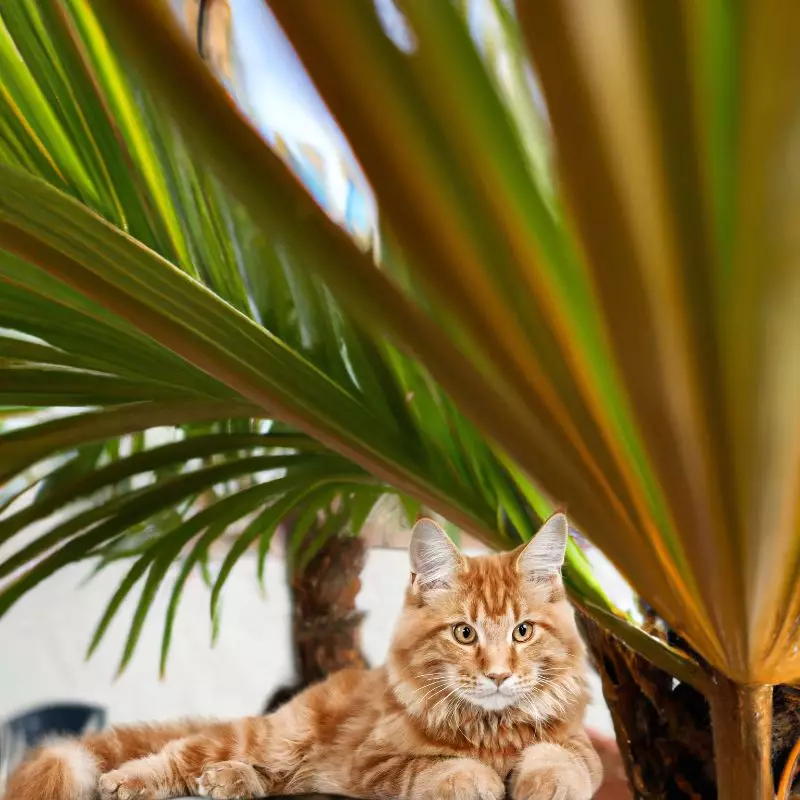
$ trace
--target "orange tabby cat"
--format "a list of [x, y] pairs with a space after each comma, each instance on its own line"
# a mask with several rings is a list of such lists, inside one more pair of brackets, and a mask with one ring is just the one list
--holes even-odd
[[560, 578], [567, 539], [567, 520], [562, 513], [549, 519], [531, 543], [511, 553], [471, 558], [464, 556], [434, 522], [422, 519], [414, 528], [411, 546], [412, 576], [386, 666], [372, 670], [345, 670], [308, 689], [272, 715], [222, 723], [123, 728], [73, 741], [56, 742], [39, 750], [11, 776], [7, 800], [95, 800], [164, 800], [185, 794], [224, 799], [321, 792], [364, 798], [399, 798], [403, 800], [501, 800], [508, 785], [512, 800], [588, 800], [601, 783], [601, 764], [583, 729], [582, 718], [587, 699], [584, 652]]

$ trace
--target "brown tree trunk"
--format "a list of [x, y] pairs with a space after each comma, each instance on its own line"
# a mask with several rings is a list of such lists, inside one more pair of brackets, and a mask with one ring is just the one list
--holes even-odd
[[709, 797], [716, 797], [713, 753], [708, 705], [703, 696], [687, 684], [675, 685], [671, 676], [655, 667], [585, 616], [578, 614], [578, 620], [601, 678], [604, 696], [613, 720], [616, 736], [631, 787], [635, 797], [659, 799]]
[[366, 545], [363, 539], [346, 535], [331, 537], [302, 569], [294, 568], [287, 562], [289, 588], [292, 611], [292, 643], [296, 678], [294, 684], [279, 688], [268, 701], [264, 712], [271, 712], [316, 681], [321, 680], [334, 671], [348, 667], [366, 667], [367, 663], [360, 647], [360, 627], [364, 614], [357, 609], [355, 601], [361, 587], [361, 574], [366, 558]]
[[360, 629], [363, 613], [356, 608], [356, 599], [361, 587], [360, 575], [365, 562], [366, 544], [360, 537], [340, 536], [331, 539], [302, 571], [292, 575], [290, 586], [293, 609], [292, 630], [298, 676], [304, 686], [322, 679], [333, 672], [348, 667], [367, 667], [366, 661], [360, 649]]
[[[708, 701], [701, 693], [685, 683], [680, 683], [633, 651], [590, 619], [579, 613], [578, 619], [603, 684], [603, 692], [613, 720], [618, 743], [631, 787], [636, 798], [678, 799], [743, 798], [750, 800], [773, 796], [792, 746], [800, 734], [800, 691], [788, 686], [768, 687], [738, 687], [717, 676], [711, 714]], [[720, 758], [718, 784], [715, 750]], [[797, 792], [800, 782], [796, 781], [792, 791]]]
[[774, 799], [776, 779], [773, 775], [771, 764], [772, 713], [773, 687], [765, 685], [751, 686], [739, 685], [718, 676], [710, 700], [711, 720], [714, 739], [717, 787], [718, 796], [732, 800], [770, 800]]

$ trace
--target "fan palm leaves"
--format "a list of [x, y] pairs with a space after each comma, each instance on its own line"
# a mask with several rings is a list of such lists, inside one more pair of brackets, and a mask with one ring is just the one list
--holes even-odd
[[501, 101], [459, 6], [410, 0], [401, 4], [415, 39], [414, 52], [404, 53], [384, 32], [370, 4], [324, 5], [276, 0], [269, 4], [356, 152], [403, 263], [404, 281], [392, 279], [390, 259], [382, 272], [326, 221], [151, 2], [126, 10], [101, 2], [102, 14], [124, 38], [155, 92], [166, 99], [187, 136], [263, 229], [294, 230], [318, 256], [308, 261], [347, 311], [417, 356], [472, 421], [555, 498], [568, 498], [574, 517], [632, 581], [716, 668], [742, 681], [791, 680], [799, 670], [794, 631], [798, 453], [797, 380], [796, 271], [792, 238], [782, 224], [795, 200], [792, 163], [793, 15], [783, 25], [772, 4], [746, 4], [736, 12], [616, 3], [612, 14], [577, 3], [519, 4], [517, 17], [547, 104], [564, 193], [551, 201], [536, 178], [511, 105]]
[[[125, 598], [134, 591], [140, 596], [120, 667], [132, 656], [157, 587], [177, 571], [163, 639], [162, 670], [166, 663], [173, 620], [184, 582], [192, 569], [203, 569], [211, 547], [231, 543], [210, 591], [213, 616], [234, 562], [252, 547], [258, 547], [261, 565], [276, 527], [291, 510], [326, 511], [339, 528], [358, 533], [373, 504], [385, 493], [399, 492], [412, 517], [422, 503], [496, 546], [509, 547], [530, 537], [552, 502], [460, 412], [425, 367], [347, 313], [310, 265], [320, 254], [292, 229], [263, 228], [198, 161], [167, 115], [119, 58], [91, 3], [11, 4], [0, 11], [0, 56], [7, 76], [0, 100], [0, 405], [66, 409], [58, 416], [34, 414], [0, 434], [0, 482], [5, 513], [0, 520], [0, 614], [56, 570], [76, 561], [130, 559], [131, 569], [102, 617], [92, 647], [96, 646]], [[577, 547], [570, 548], [569, 587], [585, 605], [613, 611]], [[333, 530], [331, 522], [298, 558], [309, 558]], [[324, 223], [349, 254], [349, 236], [325, 219]], [[387, 249], [386, 260], [401, 264], [404, 254]]]

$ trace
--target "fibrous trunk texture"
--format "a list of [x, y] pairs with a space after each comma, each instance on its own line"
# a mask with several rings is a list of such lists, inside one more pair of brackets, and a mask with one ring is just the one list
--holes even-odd
[[293, 574], [290, 586], [293, 610], [292, 631], [298, 675], [302, 684], [307, 685], [322, 679], [333, 672], [348, 667], [366, 667], [366, 661], [360, 649], [360, 629], [363, 613], [356, 608], [356, 599], [361, 587], [360, 575], [365, 562], [366, 546], [362, 539], [350, 536], [341, 536], [330, 539], [304, 569]]
[[366, 559], [366, 543], [360, 538], [342, 535], [326, 542], [304, 569], [290, 571], [289, 584], [292, 613], [292, 644], [295, 664], [296, 682], [291, 686], [282, 687], [270, 698], [265, 710], [272, 711], [308, 686], [335, 671], [348, 667], [364, 667], [368, 665], [360, 647], [360, 627], [364, 614], [357, 609], [355, 600], [361, 587], [361, 573]]
[[[651, 664], [583, 614], [577, 616], [602, 681], [604, 695], [614, 723], [616, 735], [634, 798], [676, 799], [760, 800], [773, 797], [791, 748], [800, 734], [800, 691], [793, 686], [757, 687], [738, 686], [718, 675], [712, 676], [713, 694], [711, 702], [701, 693]], [[793, 792], [800, 790], [800, 781], [794, 782]], [[690, 649], [682, 640], [679, 646]]]

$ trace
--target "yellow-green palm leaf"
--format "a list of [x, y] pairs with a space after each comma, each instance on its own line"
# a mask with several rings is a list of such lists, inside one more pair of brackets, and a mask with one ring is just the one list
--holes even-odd
[[[125, 597], [138, 590], [139, 602], [121, 666], [132, 656], [156, 589], [176, 560], [181, 566], [164, 632], [164, 663], [171, 638], [172, 620], [188, 570], [202, 568], [210, 548], [229, 530], [237, 534], [212, 588], [212, 614], [216, 616], [223, 586], [236, 559], [258, 542], [262, 560], [278, 522], [293, 509], [341, 509], [331, 519], [356, 534], [375, 501], [386, 492], [399, 492], [411, 514], [423, 504], [496, 546], [508, 548], [530, 537], [553, 502], [505, 453], [490, 444], [398, 337], [397, 345], [372, 333], [375, 310], [446, 360], [449, 374], [468, 390], [479, 374], [413, 302], [391, 287], [349, 235], [323, 216], [281, 161], [246, 127], [255, 156], [273, 170], [262, 211], [235, 200], [143, 86], [87, 0], [61, 2], [11, 4], [0, 9], [0, 54], [6, 75], [0, 106], [0, 408], [69, 408], [69, 414], [0, 432], [0, 545], [0, 614], [61, 566], [83, 560], [133, 559], [131, 568], [99, 624], [96, 645]], [[614, 612], [577, 547], [571, 547], [566, 577], [574, 596], [588, 608]], [[372, 310], [351, 312], [313, 271], [317, 262], [353, 266], [351, 288], [369, 297]], [[680, 658], [630, 625], [626, 637], [682, 663]], [[508, 429], [527, 424], [524, 405], [509, 397]], [[390, 254], [400, 275], [409, 256], [397, 247]], [[170, 430], [164, 443], [153, 428]]]
[[400, 4], [413, 34], [414, 50], [405, 54], [384, 34], [372, 4], [274, 0], [269, 3], [358, 156], [402, 263], [402, 276], [380, 271], [316, 210], [159, 12], [157, 4], [98, 4], [191, 138], [261, 227], [288, 231], [309, 254], [309, 263], [349, 312], [419, 358], [465, 413], [574, 517], [632, 581], [714, 666], [739, 680], [772, 682], [800, 677], [795, 631], [800, 427], [797, 421], [800, 278], [791, 221], [796, 204], [797, 12], [781, 3], [518, 3], [516, 13], [546, 101], [559, 189], [553, 198], [523, 138], [522, 114], [496, 92], [490, 62], [479, 55], [464, 16], [450, 4], [408, 0]]

